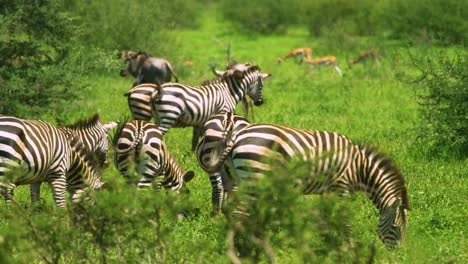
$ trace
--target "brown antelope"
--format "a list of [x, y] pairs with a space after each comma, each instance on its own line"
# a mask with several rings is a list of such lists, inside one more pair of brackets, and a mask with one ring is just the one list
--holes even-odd
[[[295, 48], [285, 55], [279, 57], [278, 59], [278, 63], [280, 63], [284, 61], [285, 59], [293, 57], [296, 63], [298, 64], [302, 63], [303, 59], [307, 58], [308, 59], [312, 59], [312, 53], [313, 53], [312, 49], [311, 49], [307, 47], [302, 47], [298, 48]], [[299, 62], [298, 60], [299, 57]]]
[[380, 65], [380, 63], [378, 59], [379, 55], [379, 50], [375, 48], [371, 48], [373, 49], [370, 49], [360, 52], [359, 56], [351, 60], [348, 60], [348, 67], [351, 68], [355, 64], [362, 62], [365, 64], [367, 60], [372, 59], [375, 65]]
[[337, 65], [337, 60], [335, 56], [326, 56], [322, 57], [319, 57], [314, 59], [304, 58], [303, 61], [315, 67], [315, 66], [330, 65], [333, 73], [333, 69], [334, 70], [341, 76], [342, 76], [342, 72], [341, 71]]

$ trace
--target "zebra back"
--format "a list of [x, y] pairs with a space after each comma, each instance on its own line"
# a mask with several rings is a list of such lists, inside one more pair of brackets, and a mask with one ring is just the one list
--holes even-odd
[[169, 152], [163, 140], [161, 132], [156, 125], [143, 120], [134, 120], [125, 124], [118, 128], [113, 140], [114, 154], [114, 161], [118, 169], [129, 182], [136, 178], [138, 187], [143, 188], [148, 187], [153, 184], [158, 188], [162, 186], [167, 189], [178, 190], [184, 187], [184, 182], [190, 181], [194, 175], [192, 171], [186, 173]]
[[259, 66], [249, 66], [243, 71], [235, 69], [229, 70], [218, 80], [216, 80], [207, 85], [197, 87], [174, 83], [164, 84], [156, 89], [152, 96], [153, 115], [164, 135], [170, 127], [201, 126], [213, 115], [224, 111], [229, 112], [234, 112], [237, 103], [247, 95], [253, 99], [255, 105], [261, 105], [263, 102], [263, 79], [271, 75], [262, 73], [261, 74]]

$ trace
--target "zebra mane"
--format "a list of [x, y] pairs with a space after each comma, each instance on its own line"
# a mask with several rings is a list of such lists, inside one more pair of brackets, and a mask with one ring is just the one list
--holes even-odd
[[402, 206], [407, 209], [410, 210], [409, 202], [408, 197], [407, 190], [405, 184], [405, 180], [403, 176], [400, 171], [391, 158], [390, 158], [384, 153], [378, 150], [378, 148], [376, 147], [365, 144], [359, 144], [358, 146], [361, 151], [363, 151], [366, 157], [373, 156], [373, 160], [377, 160], [380, 161], [379, 166], [381, 168], [387, 168], [396, 179], [397, 184], [399, 185], [402, 202]]
[[67, 125], [63, 127], [65, 127], [74, 130], [78, 130], [90, 128], [94, 126], [99, 122], [100, 122], [100, 115], [97, 113], [87, 119], [82, 119], [71, 125]]
[[85, 164], [86, 165], [91, 166], [88, 168], [95, 170], [99, 169], [99, 164], [93, 152], [87, 150], [84, 144], [84, 143], [76, 133], [68, 130], [61, 130], [66, 136], [69, 141], [70, 145], [76, 153], [76, 154]]

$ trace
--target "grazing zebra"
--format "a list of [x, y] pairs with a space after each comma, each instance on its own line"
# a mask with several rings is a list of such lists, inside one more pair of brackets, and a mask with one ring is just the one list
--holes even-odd
[[[172, 127], [181, 127], [192, 126], [198, 128], [202, 126], [212, 115], [222, 112], [234, 112], [236, 106], [238, 102], [244, 99], [246, 95], [251, 97], [257, 106], [263, 104], [263, 79], [267, 78], [271, 74], [261, 73], [258, 66], [245, 64], [244, 70], [234, 69], [226, 70], [222, 77], [207, 84], [197, 87], [174, 83], [163, 84], [152, 96], [153, 115], [160, 128], [163, 135]], [[193, 150], [195, 144], [191, 144]]]
[[145, 83], [139, 85], [132, 88], [123, 95], [127, 97], [128, 105], [133, 118], [133, 119], [138, 120], [144, 120], [148, 121], [152, 118], [151, 99], [151, 95], [156, 91], [157, 85], [149, 83]]
[[[100, 167], [103, 169], [107, 168], [110, 162], [107, 158], [108, 146], [109, 141], [108, 132], [116, 126], [117, 122], [111, 122], [107, 124], [103, 124], [100, 120], [100, 116], [97, 113], [88, 119], [79, 121], [72, 125], [59, 127], [59, 130], [68, 131], [78, 136], [83, 143], [87, 150], [91, 152], [91, 154]], [[31, 204], [40, 200], [40, 189], [41, 183], [30, 184], [31, 200]]]
[[170, 153], [163, 140], [161, 132], [155, 124], [142, 120], [134, 120], [124, 124], [118, 128], [113, 140], [114, 156], [114, 161], [117, 168], [126, 179], [130, 182], [136, 178], [138, 179], [137, 187], [144, 188], [153, 185], [159, 190], [162, 186], [167, 189], [178, 190], [188, 190], [183, 182], [189, 182], [194, 176], [193, 171], [185, 172]]
[[45, 121], [35, 120], [25, 120], [9, 116], [0, 116], [0, 193], [10, 200], [14, 188], [19, 185], [38, 183], [46, 181], [50, 184], [55, 202], [59, 207], [66, 207], [65, 193], [68, 188], [72, 201], [77, 202], [82, 194], [90, 188], [97, 189], [102, 186], [99, 176], [101, 168], [88, 150], [77, 134], [67, 129], [59, 129]]
[[[358, 146], [345, 137], [334, 132], [329, 132], [305, 130], [270, 124], [257, 124], [249, 125], [247, 120], [231, 113], [223, 113], [214, 116], [207, 122], [203, 128], [205, 132], [197, 148], [197, 158], [203, 169], [209, 173], [212, 186], [212, 202], [214, 214], [221, 209], [226, 190], [223, 186], [234, 186], [236, 180], [245, 179], [252, 179], [266, 175], [271, 175], [274, 165], [282, 164], [295, 158], [301, 159], [310, 164], [310, 174], [296, 181], [304, 194], [320, 194], [326, 192], [354, 193], [360, 191], [367, 194], [379, 211], [380, 215], [380, 221], [378, 225], [378, 236], [389, 247], [394, 247], [403, 239], [407, 228], [407, 212], [409, 205], [404, 179], [402, 175], [389, 159], [375, 149], [367, 146]], [[233, 177], [227, 177], [220, 172], [222, 168], [228, 166]]]

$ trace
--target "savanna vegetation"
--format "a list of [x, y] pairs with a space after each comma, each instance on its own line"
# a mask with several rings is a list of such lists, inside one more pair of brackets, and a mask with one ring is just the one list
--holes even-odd
[[[264, 82], [265, 104], [254, 109], [257, 122], [275, 123], [293, 127], [340, 132], [356, 142], [374, 145], [393, 159], [405, 177], [410, 202], [409, 227], [405, 243], [395, 250], [387, 250], [376, 235], [378, 212], [366, 196], [357, 194], [347, 198], [334, 195], [304, 197], [288, 186], [289, 179], [297, 172], [294, 168], [280, 168], [251, 188], [258, 194], [256, 201], [244, 198], [241, 191], [234, 199], [246, 203], [250, 216], [237, 231], [239, 241], [234, 245], [230, 236], [235, 220], [228, 216], [211, 217], [211, 187], [208, 177], [199, 166], [191, 147], [191, 129], [172, 128], [164, 138], [171, 152], [185, 169], [195, 171], [196, 176], [189, 184], [190, 196], [168, 192], [142, 191], [127, 185], [113, 165], [102, 173], [108, 186], [105, 190], [92, 193], [94, 203], [69, 204], [67, 210], [55, 207], [50, 190], [44, 187], [40, 206], [30, 206], [28, 185], [15, 189], [15, 201], [8, 206], [2, 201], [0, 223], [0, 263], [230, 263], [230, 254], [242, 253], [244, 262], [314, 263], [466, 263], [468, 259], [467, 225], [468, 175], [468, 115], [467, 52], [465, 47], [468, 31], [468, 2], [455, 0], [303, 1], [247, 1], [243, 0], [141, 1], [106, 0], [100, 1], [60, 1], [0, 0], [0, 114], [29, 119], [42, 119], [57, 125], [69, 124], [98, 112], [104, 121], [122, 120], [130, 114], [124, 94], [131, 86], [133, 79], [119, 77], [119, 69], [125, 66], [115, 56], [120, 49], [143, 50], [157, 57], [164, 57], [172, 63], [181, 83], [194, 84], [213, 78], [209, 65], [216, 64], [223, 69], [227, 62], [227, 46], [232, 60], [254, 63], [273, 76]], [[313, 48], [313, 57], [335, 55], [344, 74], [342, 78], [326, 66], [314, 68], [288, 60], [278, 65], [277, 58], [293, 48], [302, 46]], [[361, 51], [373, 47], [380, 49], [380, 67], [370, 62], [347, 68], [346, 59], [355, 57]], [[350, 233], [343, 223], [352, 225]]]

